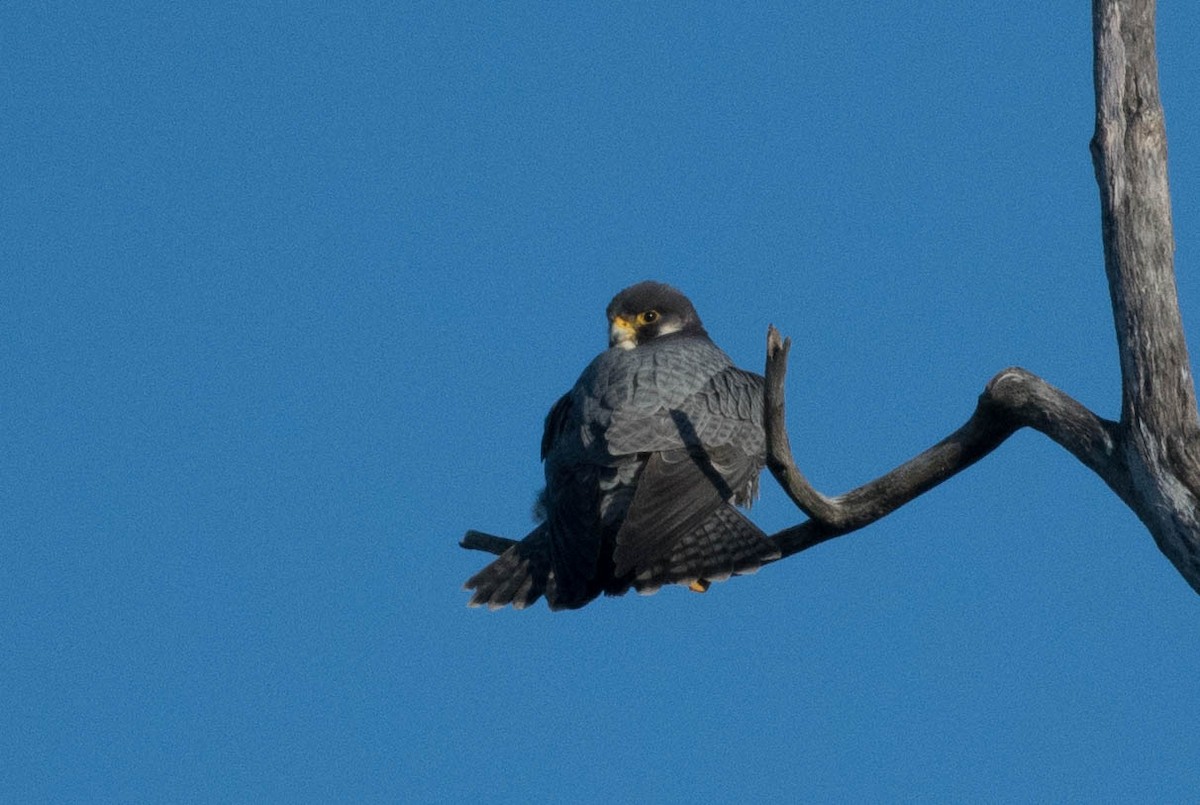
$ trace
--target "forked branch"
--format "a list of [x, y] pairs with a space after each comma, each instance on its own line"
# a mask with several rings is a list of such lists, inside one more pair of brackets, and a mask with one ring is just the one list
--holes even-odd
[[872, 523], [977, 462], [1022, 427], [1032, 427], [1052, 438], [1100, 475], [1123, 499], [1129, 494], [1128, 472], [1114, 449], [1117, 424], [1100, 418], [1069, 396], [1029, 372], [1015, 367], [1003, 370], [990, 381], [979, 398], [974, 413], [959, 429], [917, 456], [876, 479], [845, 494], [830, 498], [815, 490], [794, 463], [786, 430], [784, 388], [790, 339], [783, 339], [773, 326], [768, 332], [764, 426], [767, 434], [767, 465], [782, 488], [811, 520], [771, 536], [785, 557], [837, 536], [847, 534]]
[[1096, 128], [1091, 146], [1099, 189], [1105, 261], [1122, 375], [1122, 407], [1120, 423], [1100, 419], [1067, 395], [1022, 369], [1005, 369], [988, 384], [971, 419], [948, 438], [882, 477], [835, 499], [814, 491], [796, 467], [789, 450], [783, 416], [783, 378], [788, 346], [773, 332], [769, 335], [767, 423], [771, 471], [810, 521], [774, 535], [784, 556], [873, 522], [986, 455], [1020, 427], [1033, 427], [1059, 443], [1100, 476], [1137, 515], [1190, 586], [1200, 593], [1200, 432], [1192, 374], [1175, 287], [1170, 199], [1167, 183], [1165, 122], [1159, 94], [1155, 45], [1155, 0], [1093, 0], [1093, 27]]

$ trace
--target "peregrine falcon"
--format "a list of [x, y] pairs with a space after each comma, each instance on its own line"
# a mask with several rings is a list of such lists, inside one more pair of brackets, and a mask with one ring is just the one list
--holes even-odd
[[546, 485], [537, 502], [541, 521], [527, 536], [466, 582], [465, 588], [474, 590], [470, 606], [525, 608], [543, 594], [552, 610], [580, 608], [601, 594], [620, 595], [632, 588], [647, 595], [665, 584], [682, 584], [703, 592], [711, 582], [751, 572], [780, 555], [776, 547], [733, 504], [748, 505], [757, 494], [758, 478], [765, 461], [762, 376], [739, 369], [710, 339], [689, 299], [669, 285], [646, 281], [621, 291], [608, 306], [609, 348], [591, 361], [571, 390], [559, 399], [547, 414], [541, 446]]

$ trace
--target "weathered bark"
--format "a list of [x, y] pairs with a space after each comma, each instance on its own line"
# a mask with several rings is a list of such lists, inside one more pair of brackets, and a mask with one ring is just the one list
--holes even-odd
[[1153, 0], [1093, 0], [1096, 130], [1091, 145], [1100, 194], [1103, 244], [1122, 375], [1121, 422], [1103, 421], [1076, 401], [1023, 369], [1002, 370], [987, 386], [969, 422], [937, 445], [878, 479], [839, 497], [827, 498], [811, 487], [795, 466], [787, 441], [784, 419], [783, 383], [788, 345], [773, 329], [768, 336], [766, 422], [771, 472], [810, 521], [773, 535], [785, 556], [867, 525], [974, 463], [1022, 426], [1036, 428], [1064, 447], [1100, 476], [1139, 517], [1191, 587], [1200, 593], [1200, 421], [1175, 286], [1164, 116], [1158, 92]]
[[1159, 94], [1155, 51], [1154, 0], [1093, 0], [1093, 24], [1095, 53], [1096, 129], [1091, 148], [1100, 192], [1105, 260], [1120, 358], [1122, 380], [1121, 451], [1138, 492], [1130, 505], [1151, 532], [1159, 546], [1196, 590], [1200, 593], [1200, 521], [1197, 509], [1200, 474], [1196, 397], [1177, 298], [1173, 260], [1174, 247], [1167, 175], [1167, 151], [1164, 116]]
[[797, 506], [812, 519], [807, 522], [772, 535], [784, 557], [870, 524], [975, 463], [1022, 427], [1031, 427], [1046, 434], [1100, 475], [1123, 500], [1132, 495], [1132, 485], [1123, 464], [1113, 455], [1118, 424], [1100, 418], [1061, 391], [1023, 369], [1011, 367], [1000, 372], [986, 386], [971, 417], [963, 426], [924, 452], [886, 474], [843, 495], [831, 499], [814, 490], [795, 465], [786, 434], [783, 387], [790, 340], [783, 340], [772, 326], [768, 334], [766, 418], [769, 469]]
[[[987, 384], [968, 422], [937, 444], [881, 477], [840, 496], [826, 497], [814, 489], [795, 465], [787, 439], [784, 412], [784, 382], [789, 344], [772, 327], [768, 332], [766, 410], [769, 470], [809, 520], [771, 536], [785, 557], [870, 524], [978, 461], [1020, 428], [1028, 426], [1050, 437], [1092, 470], [1135, 512], [1187, 582], [1200, 593], [1200, 421], [1174, 281], [1172, 227], [1167, 177], [1164, 115], [1159, 97], [1154, 32], [1155, 0], [1093, 0], [1094, 64], [1096, 128], [1091, 147], [1100, 195], [1104, 254], [1121, 366], [1122, 406], [1120, 422], [1104, 420], [1052, 385], [1021, 368], [1004, 369]], [[513, 541], [468, 531], [462, 546], [500, 554]]]

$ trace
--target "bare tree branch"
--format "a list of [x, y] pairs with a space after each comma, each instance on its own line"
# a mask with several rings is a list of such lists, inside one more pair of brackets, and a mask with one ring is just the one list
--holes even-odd
[[1187, 582], [1200, 593], [1200, 422], [1174, 279], [1172, 225], [1167, 179], [1165, 122], [1158, 91], [1153, 0], [1093, 0], [1094, 66], [1097, 116], [1091, 148], [1100, 192], [1105, 260], [1122, 374], [1122, 410], [1120, 423], [1101, 419], [1066, 394], [1020, 368], [1005, 369], [988, 383], [971, 418], [949, 437], [889, 473], [842, 496], [830, 499], [813, 489], [795, 465], [788, 445], [783, 415], [783, 384], [788, 346], [772, 328], [768, 335], [766, 422], [770, 471], [810, 521], [773, 536], [785, 556], [871, 523], [974, 463], [1021, 427], [1031, 427], [1051, 437], [1102, 478], [1139, 517]]
[[497, 555], [504, 553], [508, 548], [517, 543], [517, 540], [497, 536], [474, 530], [468, 530], [460, 542], [460, 547], [470, 550], [477, 550]]
[[1195, 434], [1198, 428], [1195, 393], [1177, 298], [1173, 262], [1174, 247], [1167, 173], [1166, 132], [1158, 87], [1153, 0], [1093, 0], [1093, 16], [1096, 125], [1091, 148], [1100, 195], [1105, 259], [1121, 366], [1123, 395], [1122, 422], [1146, 421], [1156, 433]]
[[783, 557], [873, 523], [983, 458], [1021, 427], [1034, 427], [1059, 443], [1096, 472], [1123, 498], [1129, 493], [1129, 478], [1119, 458], [1114, 455], [1114, 432], [1118, 424], [1099, 418], [1072, 398], [1031, 373], [1016, 367], [1003, 370], [988, 383], [971, 417], [960, 428], [924, 452], [886, 474], [843, 495], [829, 498], [814, 490], [795, 465], [786, 436], [784, 382], [790, 339], [784, 341], [773, 326], [768, 332], [765, 421], [768, 450], [767, 467], [798, 507], [812, 518], [809, 522], [772, 535]]
[[921, 454], [879, 478], [839, 497], [827, 497], [814, 490], [794, 464], [787, 438], [784, 417], [784, 382], [790, 339], [782, 341], [775, 327], [768, 330], [768, 353], [766, 369], [766, 399], [764, 423], [768, 448], [767, 465], [776, 479], [801, 510], [820, 523], [826, 538], [856, 530], [875, 521], [969, 466], [995, 448], [1016, 429], [989, 401], [986, 391], [970, 419], [958, 430]]
[[1160, 548], [1192, 586], [1200, 593], [1200, 438], [1195, 393], [1174, 280], [1172, 223], [1168, 184], [1165, 122], [1158, 89], [1153, 0], [1093, 0], [1094, 64], [1097, 115], [1092, 151], [1100, 193], [1105, 258], [1122, 374], [1121, 450], [1134, 483], [1133, 500], [1126, 500], [1150, 531]]

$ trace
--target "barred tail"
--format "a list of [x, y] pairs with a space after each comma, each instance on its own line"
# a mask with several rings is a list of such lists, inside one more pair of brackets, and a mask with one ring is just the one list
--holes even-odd
[[723, 581], [734, 575], [755, 573], [763, 564], [779, 558], [780, 553], [762, 531], [733, 506], [728, 504], [719, 507], [708, 517], [675, 543], [668, 553], [638, 572], [633, 583], [639, 593], [648, 594], [655, 592], [664, 584], [686, 584], [698, 591], [705, 591], [711, 581]]
[[522, 540], [509, 548], [494, 561], [466, 581], [464, 589], [475, 590], [467, 605], [474, 607], [486, 605], [491, 611], [510, 604], [516, 609], [522, 609], [533, 603], [546, 592], [547, 585], [550, 581], [549, 535], [546, 526], [542, 524]]

